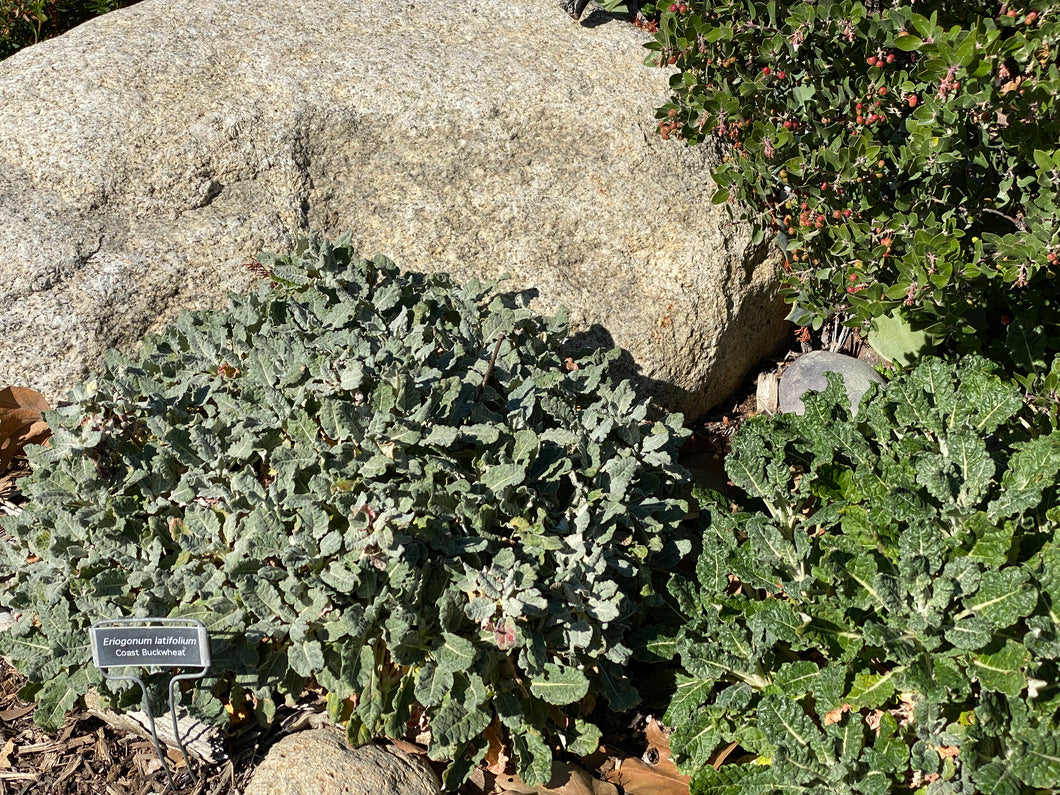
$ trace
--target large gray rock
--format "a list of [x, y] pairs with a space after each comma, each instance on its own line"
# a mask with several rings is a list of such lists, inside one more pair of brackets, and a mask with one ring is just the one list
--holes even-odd
[[244, 795], [436, 795], [442, 790], [437, 776], [425, 761], [395, 748], [369, 745], [352, 750], [346, 745], [339, 730], [326, 728], [298, 732], [288, 736], [272, 747], [255, 771]]
[[784, 334], [773, 263], [711, 201], [707, 146], [693, 149], [654, 135], [653, 109], [667, 98], [670, 71], [643, 67], [645, 34], [620, 21], [578, 26], [551, 0], [333, 2], [326, 0], [150, 0], [94, 20], [0, 62], [0, 382], [36, 388], [54, 401], [113, 345], [130, 350], [149, 327], [157, 329], [182, 307], [222, 306], [229, 290], [245, 290], [252, 276], [241, 266], [261, 250], [286, 251], [294, 235], [312, 230], [334, 237], [350, 229], [362, 255], [387, 254], [404, 268], [490, 278], [511, 273], [506, 290], [535, 289], [541, 312], [568, 305], [576, 328], [628, 350], [646, 382], [667, 405], [697, 416], [728, 395]]

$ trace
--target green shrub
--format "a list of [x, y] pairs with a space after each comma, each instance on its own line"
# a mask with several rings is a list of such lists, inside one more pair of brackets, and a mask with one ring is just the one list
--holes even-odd
[[1054, 2], [929, 2], [887, 5], [844, 0], [812, 3], [783, 0], [723, 0], [675, 5], [660, 2], [659, 28], [650, 61], [676, 64], [672, 102], [659, 111], [661, 133], [696, 143], [709, 140], [727, 143], [725, 162], [716, 170], [716, 203], [736, 199], [760, 238], [770, 233], [787, 255], [786, 293], [794, 323], [819, 327], [836, 312], [854, 325], [874, 324], [874, 334], [884, 336], [912, 328], [928, 333], [927, 341], [1008, 358], [1004, 338], [1017, 325], [1048, 340], [1047, 361], [1060, 350], [1060, 290], [1055, 276], [1060, 268], [1060, 102], [1060, 15]]
[[[1060, 690], [1057, 686], [1060, 654], [1060, 543], [1053, 538], [1059, 522], [1060, 431], [1037, 436], [1015, 421], [1023, 403], [1018, 390], [993, 375], [987, 360], [972, 358], [956, 367], [928, 357], [911, 373], [868, 395], [852, 420], [839, 380], [807, 399], [807, 414], [754, 419], [741, 427], [725, 466], [732, 481], [752, 499], [739, 513], [720, 498], [710, 508], [694, 580], [675, 577], [670, 588], [687, 622], [677, 633], [658, 632], [649, 647], [661, 658], [679, 654], [683, 668], [665, 722], [677, 727], [671, 748], [694, 773], [692, 793], [843, 792], [1015, 793], [1060, 789]], [[718, 770], [707, 763], [731, 741], [740, 746]]]
[[135, 4], [139, 0], [0, 0], [0, 59], [6, 58], [23, 48], [60, 34], [89, 19], [120, 8]]
[[401, 737], [410, 719], [427, 716], [434, 758], [456, 760], [447, 779], [452, 788], [485, 753], [484, 729], [495, 719], [507, 730], [520, 774], [533, 782], [549, 778], [553, 743], [580, 754], [594, 751], [600, 734], [582, 713], [600, 695], [619, 711], [639, 700], [624, 672], [627, 636], [657, 603], [653, 567], [671, 567], [690, 546], [675, 535], [686, 507], [672, 495], [680, 472], [673, 463], [681, 417], [650, 421], [628, 382], [613, 383], [608, 368], [619, 351], [598, 351], [575, 362], [560, 351], [568, 329], [564, 317], [545, 319], [478, 282], [458, 288], [444, 275], [401, 274], [387, 259], [355, 260], [345, 240], [333, 246], [304, 240], [292, 256], [261, 259], [275, 286], [232, 301], [227, 311], [185, 314], [161, 336], [149, 336], [135, 360], [112, 354], [102, 375], [75, 390], [70, 403], [46, 416], [54, 433], [50, 448], [34, 448], [26, 511], [3, 524], [15, 541], [1, 545], [12, 578], [0, 587], [0, 602], [23, 614], [16, 628], [0, 635], [0, 648], [33, 682], [37, 723], [54, 727], [99, 675], [91, 666], [86, 629], [95, 620], [120, 616], [195, 617], [210, 628], [215, 670], [198, 694], [198, 710], [219, 714], [219, 698], [253, 705], [262, 721], [272, 716], [276, 694], [296, 699], [313, 680], [327, 691], [329, 712], [360, 743], [380, 732]]

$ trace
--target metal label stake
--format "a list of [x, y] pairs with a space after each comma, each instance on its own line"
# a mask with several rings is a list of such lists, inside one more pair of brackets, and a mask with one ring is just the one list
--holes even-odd
[[174, 736], [187, 768], [199, 780], [199, 773], [192, 768], [189, 756], [180, 736], [176, 708], [175, 694], [177, 682], [204, 678], [210, 665], [209, 640], [205, 626], [197, 620], [177, 618], [119, 618], [97, 621], [89, 629], [93, 660], [106, 679], [114, 681], [130, 681], [139, 685], [143, 694], [143, 704], [155, 748], [171, 789], [177, 790], [156, 730], [146, 688], [139, 676], [132, 674], [110, 674], [110, 668], [149, 667], [200, 668], [199, 673], [179, 674], [172, 677], [169, 684], [169, 704]]

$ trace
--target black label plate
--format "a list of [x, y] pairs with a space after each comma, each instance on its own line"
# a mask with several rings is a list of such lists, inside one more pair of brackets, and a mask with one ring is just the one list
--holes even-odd
[[205, 629], [200, 626], [175, 626], [163, 624], [155, 626], [134, 626], [124, 625], [94, 626], [89, 629], [94, 664], [100, 668], [126, 666], [208, 667], [210, 663], [209, 644]]

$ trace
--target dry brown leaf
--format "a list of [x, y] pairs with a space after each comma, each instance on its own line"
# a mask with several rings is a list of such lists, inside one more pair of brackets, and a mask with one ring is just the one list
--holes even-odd
[[852, 705], [848, 703], [845, 703], [827, 713], [826, 714], [823, 719], [823, 724], [827, 726], [837, 723], [842, 719], [843, 714], [852, 709]]
[[0, 751], [0, 769], [6, 769], [11, 767], [10, 757], [14, 750], [14, 738], [9, 738], [1, 750]]
[[526, 784], [516, 775], [508, 775], [498, 776], [496, 780], [497, 792], [517, 793], [517, 795], [618, 795], [618, 790], [613, 784], [597, 779], [581, 768], [555, 760], [552, 765], [552, 777], [546, 786], [532, 787]]
[[870, 730], [874, 731], [874, 732], [879, 730], [884, 712], [879, 709], [875, 709], [873, 712], [866, 716], [865, 721]]
[[36, 707], [36, 702], [21, 704], [4, 710], [0, 710], [0, 721], [9, 722], [16, 720], [34, 711]]
[[717, 771], [736, 747], [739, 745], [738, 741], [732, 741], [728, 746], [717, 753], [711, 763], [712, 767]]
[[670, 756], [669, 737], [659, 724], [651, 717], [645, 731], [648, 747], [643, 758], [628, 758], [621, 760], [614, 770], [605, 775], [605, 780], [618, 785], [629, 795], [688, 795], [690, 778], [680, 773]]
[[904, 727], [914, 722], [914, 712], [916, 704], [916, 700], [912, 694], [904, 693], [899, 695], [900, 705], [896, 708], [888, 711], [897, 719], [899, 727]]
[[16, 408], [26, 408], [35, 410], [39, 412], [50, 410], [50, 406], [45, 398], [39, 393], [32, 389], [21, 387], [8, 387], [0, 391], [0, 410]]
[[957, 758], [960, 753], [960, 746], [936, 746], [928, 744], [928, 747], [936, 752], [940, 758], [944, 759], [949, 758]]
[[49, 410], [50, 406], [42, 395], [30, 389], [19, 387], [8, 387], [0, 391], [0, 473], [7, 470], [13, 457], [21, 452], [27, 444], [45, 444], [51, 433], [41, 416], [41, 412]]
[[389, 744], [395, 748], [407, 754], [414, 756], [426, 756], [427, 752], [427, 747], [401, 739], [389, 739]]
[[508, 768], [510, 760], [509, 749], [505, 741], [503, 729], [500, 725], [499, 720], [495, 718], [485, 731], [484, 735], [489, 743], [485, 758], [488, 771], [496, 776], [503, 776]]

